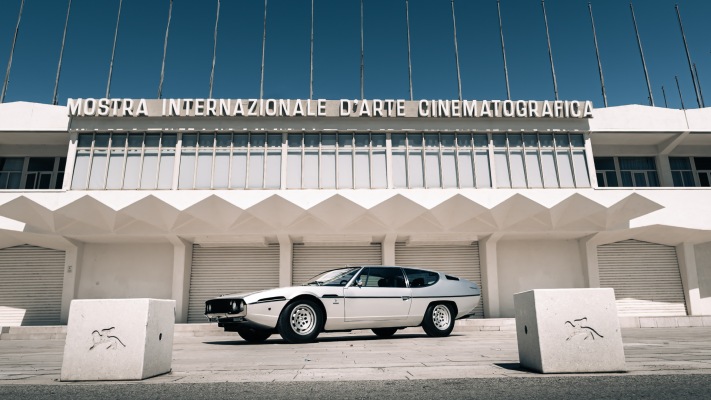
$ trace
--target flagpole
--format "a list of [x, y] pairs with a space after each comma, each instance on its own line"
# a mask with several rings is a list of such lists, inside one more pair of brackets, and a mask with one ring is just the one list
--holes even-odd
[[411, 51], [410, 25], [409, 12], [409, 0], [405, 0], [406, 8], [406, 16], [407, 38], [408, 62], [409, 91], [411, 102], [413, 99], [413, 93], [412, 74]]
[[455, 60], [457, 73], [458, 91], [458, 97], [460, 101], [463, 99], [462, 92], [461, 78], [460, 69], [458, 46], [457, 33], [455, 12], [454, 5], [454, 0], [451, 0], [451, 4], [453, 24], [454, 40]]
[[24, 6], [25, 0], [21, 0], [16, 27], [13, 38], [10, 55], [8, 59], [8, 64], [5, 77], [3, 84], [2, 91], [0, 94], [0, 104], [4, 103], [5, 98], [10, 76], [11, 68], [14, 52], [15, 47], [17, 40], [23, 10]]
[[364, 9], [363, 0], [360, 0], [360, 32], [361, 44], [360, 63], [361, 61], [360, 68], [360, 91], [361, 99], [364, 99]]
[[678, 79], [678, 76], [675, 76], [676, 85], [678, 90], [678, 93], [680, 98], [682, 109], [685, 110], [684, 102]]
[[497, 0], [498, 17], [499, 21], [500, 35], [501, 46], [502, 50], [503, 62], [505, 78], [507, 97], [508, 100], [511, 100], [508, 71], [504, 40], [504, 36], [503, 32], [501, 11], [500, 0]]
[[605, 107], [608, 107], [608, 103], [607, 98], [601, 61], [596, 33], [596, 31], [592, 9], [591, 3], [589, 1], [588, 5], [591, 21], [593, 35], [596, 54], [597, 60], [602, 93], [603, 98]]
[[111, 57], [106, 93], [106, 98], [110, 98], [110, 92], [112, 77], [114, 60], [118, 34], [123, 0], [119, 0], [119, 5], [116, 24]]
[[311, 0], [311, 21], [310, 44], [310, 72], [309, 95], [309, 99], [312, 100], [313, 98], [313, 93], [314, 71], [314, 12], [314, 0]]
[[680, 14], [678, 3], [675, 8], [681, 32], [685, 50], [694, 89], [698, 106], [702, 108], [702, 103], [699, 92], [699, 87], [696, 79], [694, 73], [692, 66], [692, 62], [686, 38]]
[[642, 47], [642, 45], [639, 33], [633, 6], [632, 2], [630, 2], [630, 8], [637, 40], [638, 45], [642, 62], [649, 95], [649, 99], [651, 106], [655, 106], [650, 82], [647, 68]]
[[213, 90], [215, 70], [216, 60], [216, 56], [218, 33], [218, 27], [220, 11], [220, 0], [217, 0], [217, 5], [216, 18], [214, 32], [214, 42], [212, 62], [212, 66], [210, 78], [209, 94], [208, 98], [212, 99], [213, 95]]
[[58, 104], [58, 86], [60, 78], [61, 69], [65, 44], [66, 37], [68, 28], [68, 24], [70, 15], [72, 0], [68, 0], [68, 4], [66, 17], [61, 46], [55, 83], [53, 94], [52, 102], [53, 106]]
[[667, 98], [664, 86], [663, 84], [662, 87], [661, 87], [664, 100], [665, 108], [668, 108]]
[[551, 67], [552, 76], [554, 89], [555, 100], [559, 99], [557, 82], [552, 52], [552, 48], [550, 38], [547, 16], [545, 5], [545, 1], [541, 0], [544, 17], [548, 47], [549, 59]]
[[170, 0], [168, 18], [165, 36], [164, 41], [164, 48], [162, 60], [162, 64], [159, 85], [157, 98], [160, 99], [162, 98], [162, 91], [164, 80], [164, 76], [166, 60], [168, 40], [169, 36], [169, 32], [171, 21], [173, 4], [173, 0]]
[[260, 100], [263, 99], [264, 87], [264, 75], [265, 57], [265, 53], [267, 20], [267, 0], [264, 0], [264, 18], [263, 29], [262, 52], [261, 66], [260, 79]]
[[701, 83], [699, 77], [697, 68], [695, 62], [693, 65], [694, 73], [695, 71], [696, 80], [701, 101], [701, 107], [705, 107], [705, 103], [702, 90]]

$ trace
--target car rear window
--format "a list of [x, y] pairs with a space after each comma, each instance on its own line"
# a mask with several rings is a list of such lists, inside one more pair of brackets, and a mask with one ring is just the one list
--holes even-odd
[[439, 279], [439, 274], [435, 272], [415, 269], [405, 268], [404, 270], [408, 279], [411, 288], [426, 287], [430, 286], [436, 283]]

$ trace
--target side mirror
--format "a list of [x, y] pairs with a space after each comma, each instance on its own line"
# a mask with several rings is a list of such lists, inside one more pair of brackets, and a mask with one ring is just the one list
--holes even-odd
[[363, 283], [361, 279], [357, 279], [355, 282], [356, 286], [358, 287], [362, 287], [363, 285]]

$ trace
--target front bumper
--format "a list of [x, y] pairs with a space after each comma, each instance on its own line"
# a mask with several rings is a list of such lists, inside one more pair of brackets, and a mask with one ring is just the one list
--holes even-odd
[[216, 322], [225, 319], [243, 319], [243, 317], [247, 315], [247, 305], [243, 299], [233, 298], [219, 298], [208, 300], [205, 305], [205, 315], [210, 322]]

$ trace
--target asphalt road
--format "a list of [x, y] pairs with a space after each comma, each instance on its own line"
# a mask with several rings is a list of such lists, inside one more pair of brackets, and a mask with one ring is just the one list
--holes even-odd
[[516, 378], [493, 378], [393, 381], [305, 382], [259, 383], [163, 384], [139, 383], [30, 385], [12, 385], [0, 386], [0, 399], [74, 399], [78, 400], [87, 399], [227, 399], [231, 398], [280, 400], [285, 399], [385, 399], [389, 400], [438, 399], [524, 399], [528, 400], [547, 399], [599, 399], [708, 399], [711, 394], [711, 375], [692, 375], [569, 376]]

